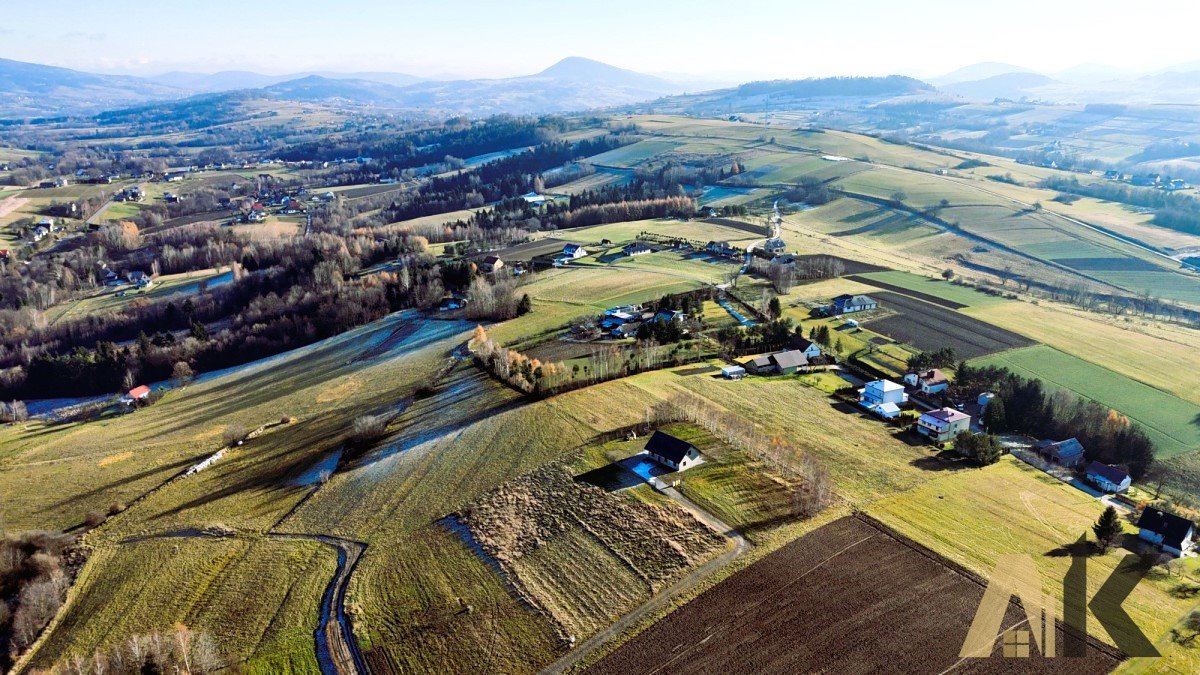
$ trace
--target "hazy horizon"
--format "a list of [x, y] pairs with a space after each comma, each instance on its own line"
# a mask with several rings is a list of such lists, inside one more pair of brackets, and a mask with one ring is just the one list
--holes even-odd
[[[451, 13], [432, 3], [358, 1], [330, 8], [312, 0], [244, 6], [225, 0], [199, 4], [168, 1], [149, 6], [124, 0], [87, 4], [62, 0], [46, 0], [6, 5], [0, 57], [94, 72], [151, 76], [173, 71], [208, 73], [235, 70], [277, 75], [306, 71], [405, 73], [427, 78], [485, 78], [528, 75], [569, 56], [582, 56], [639, 72], [719, 80], [893, 74], [934, 77], [973, 63], [996, 60], [1051, 74], [1082, 64], [1101, 64], [1121, 70], [1153, 70], [1200, 59], [1189, 34], [1192, 18], [1200, 18], [1195, 3], [1162, 2], [1150, 13], [1072, 1], [1053, 4], [1019, 0], [997, 9], [940, 0], [927, 0], [902, 9], [880, 0], [813, 6], [771, 0], [748, 7], [704, 0], [679, 8], [618, 0], [590, 13], [571, 12], [561, 4], [537, 0], [503, 5], [465, 0]], [[1163, 22], [1163, 15], [1181, 20]]]

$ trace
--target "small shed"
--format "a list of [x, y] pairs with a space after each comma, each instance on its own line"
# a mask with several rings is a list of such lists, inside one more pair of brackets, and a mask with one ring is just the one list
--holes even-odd
[[721, 374], [725, 379], [734, 380], [742, 379], [748, 373], [744, 367], [735, 365], [736, 366], [727, 366], [721, 369]]

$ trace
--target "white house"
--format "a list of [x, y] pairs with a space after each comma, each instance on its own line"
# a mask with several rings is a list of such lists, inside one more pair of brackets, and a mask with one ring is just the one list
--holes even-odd
[[535, 192], [530, 192], [525, 194], [521, 197], [527, 204], [534, 205], [540, 205], [548, 201], [548, 198]]
[[1086, 477], [1089, 482], [1108, 493], [1115, 493], [1122, 492], [1130, 487], [1131, 477], [1124, 471], [1116, 467], [1110, 466], [1094, 460], [1087, 468]]
[[1145, 508], [1138, 522], [1139, 538], [1150, 543], [1161, 547], [1163, 551], [1180, 557], [1194, 545], [1195, 527], [1191, 521], [1178, 516], [1151, 508]]
[[944, 391], [949, 388], [949, 380], [939, 369], [934, 368], [928, 370], [905, 374], [904, 380], [908, 385], [918, 390], [923, 394], [930, 395]]
[[829, 308], [830, 314], [844, 314], [862, 311], [875, 310], [878, 306], [878, 302], [869, 296], [844, 294], [834, 298]]
[[581, 258], [589, 254], [583, 245], [575, 244], [567, 244], [563, 249], [561, 257], [569, 260], [573, 260]]
[[685, 441], [660, 431], [655, 431], [644, 448], [653, 460], [676, 471], [682, 471], [693, 466], [701, 461], [701, 455], [698, 449]]
[[898, 405], [894, 403], [888, 402], [870, 406], [869, 410], [879, 416], [886, 419], [893, 419], [899, 416], [901, 411]]
[[867, 408], [887, 403], [898, 405], [908, 402], [908, 397], [902, 385], [886, 380], [877, 380], [867, 383], [863, 389], [859, 390], [860, 398], [860, 404]]
[[801, 336], [797, 335], [791, 339], [789, 344], [790, 348], [801, 352], [810, 361], [821, 356], [821, 350], [818, 344]]
[[639, 242], [635, 242], [624, 246], [622, 250], [625, 255], [630, 257], [648, 254], [652, 252], [652, 249], [647, 245]]
[[920, 434], [937, 443], [943, 443], [953, 440], [958, 434], [969, 431], [971, 418], [966, 413], [947, 407], [923, 413], [918, 420], [916, 429]]

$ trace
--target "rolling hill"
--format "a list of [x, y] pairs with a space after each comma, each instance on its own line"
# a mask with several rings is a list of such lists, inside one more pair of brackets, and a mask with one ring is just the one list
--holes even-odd
[[99, 75], [57, 67], [0, 59], [0, 117], [20, 117], [90, 113], [157, 100], [179, 99], [189, 95], [190, 91], [135, 77]]

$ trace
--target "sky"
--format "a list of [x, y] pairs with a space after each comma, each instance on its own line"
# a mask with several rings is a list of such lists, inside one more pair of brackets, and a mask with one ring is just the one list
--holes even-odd
[[653, 1], [491, 0], [420, 1], [350, 0], [329, 3], [312, 0], [154, 0], [5, 0], [0, 10], [0, 57], [98, 72], [149, 75], [175, 70], [202, 72], [245, 69], [274, 75], [314, 70], [403, 72], [424, 77], [504, 77], [534, 73], [569, 55], [584, 56], [641, 72], [731, 80], [901, 73], [929, 78], [979, 61], [1000, 61], [1051, 73], [1085, 62], [1145, 71], [1200, 59], [1200, 42], [1193, 37], [1200, 17], [1200, 2], [1164, 0], [1139, 10], [1136, 3], [1101, 0], [1009, 0], [1003, 3], [972, 0], [827, 0]]

